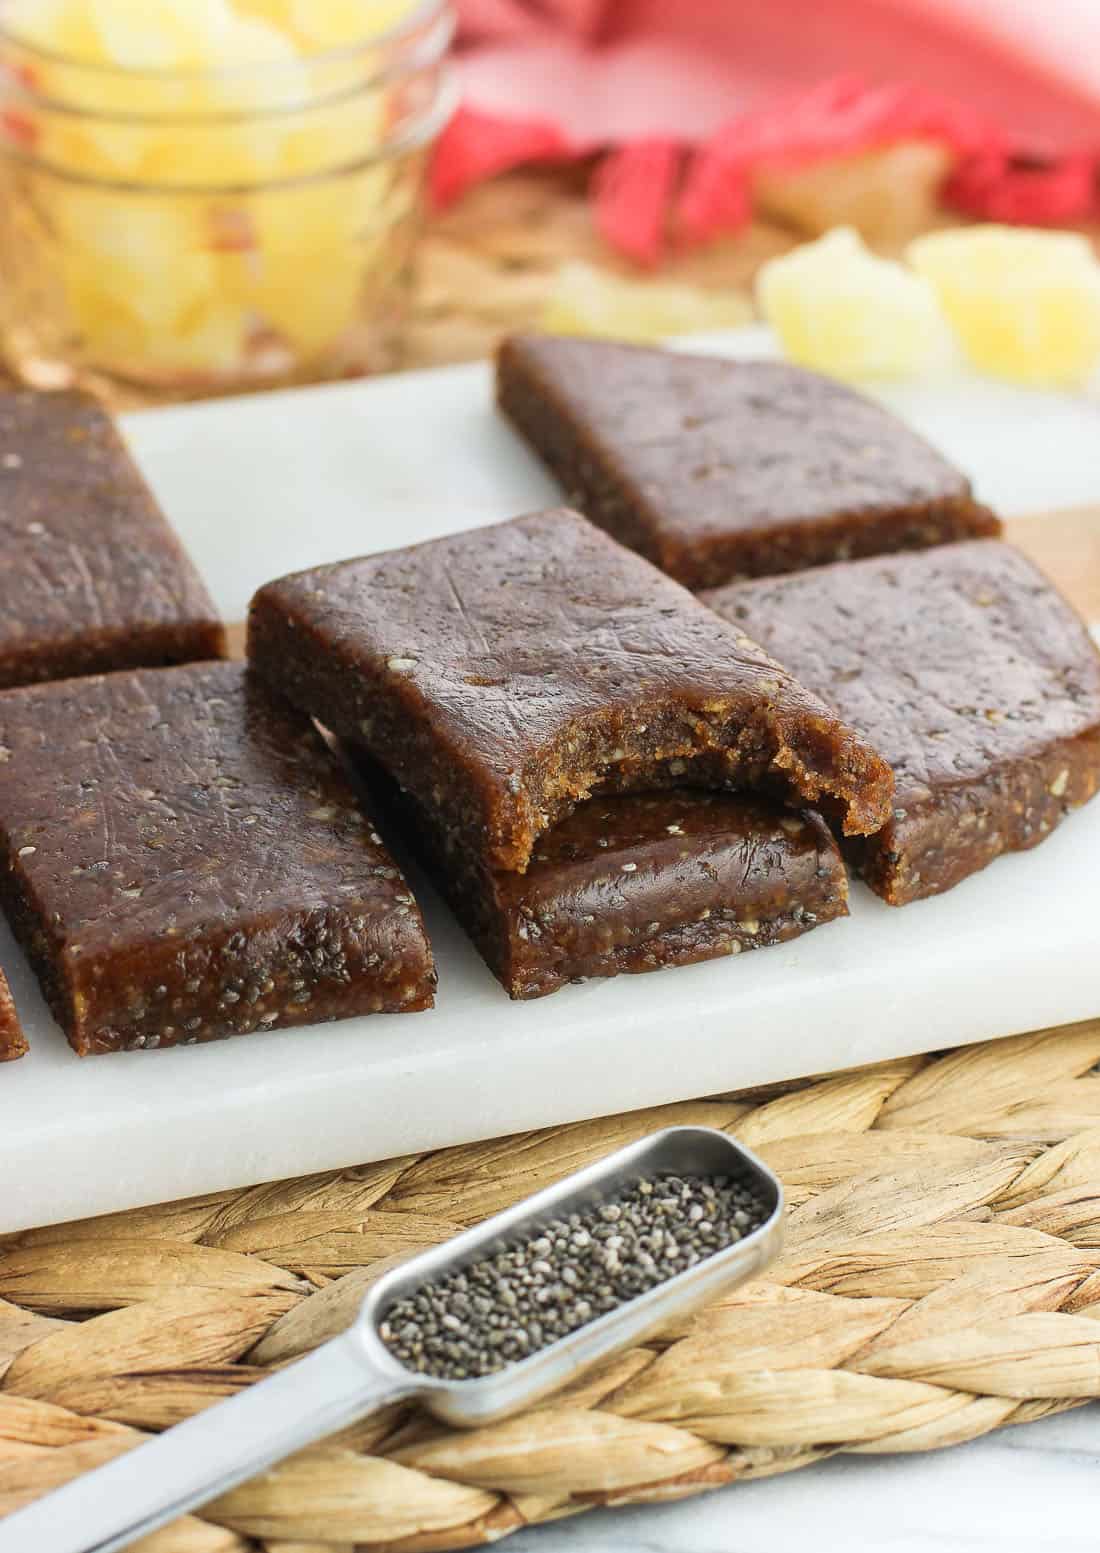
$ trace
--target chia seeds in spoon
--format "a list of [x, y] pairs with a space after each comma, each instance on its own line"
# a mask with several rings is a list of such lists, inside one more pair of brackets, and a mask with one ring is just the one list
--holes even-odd
[[395, 1302], [386, 1312], [379, 1333], [395, 1358], [412, 1371], [442, 1379], [461, 1380], [487, 1376], [529, 1356], [746, 1237], [769, 1219], [771, 1208], [749, 1183], [726, 1176], [690, 1177], [667, 1174], [644, 1179], [606, 1201], [548, 1223], [528, 1241], [498, 1251]]

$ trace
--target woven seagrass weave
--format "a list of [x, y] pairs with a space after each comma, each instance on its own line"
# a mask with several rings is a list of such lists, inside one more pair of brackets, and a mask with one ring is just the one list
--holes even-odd
[[628, 1140], [670, 1123], [698, 1122], [726, 1129], [762, 1153], [789, 1186], [788, 1247], [765, 1281], [755, 1282], [650, 1344], [627, 1352], [526, 1416], [468, 1433], [452, 1432], [404, 1403], [312, 1449], [139, 1544], [156, 1553], [330, 1553], [440, 1550], [481, 1545], [523, 1526], [604, 1505], [676, 1499], [738, 1480], [793, 1471], [836, 1452], [887, 1453], [939, 1448], [1100, 1397], [1100, 1021], [820, 1078], [793, 1089], [702, 1100], [25, 1233], [0, 1241], [0, 1515], [298, 1357], [348, 1323], [369, 1280], [393, 1261], [475, 1222]]

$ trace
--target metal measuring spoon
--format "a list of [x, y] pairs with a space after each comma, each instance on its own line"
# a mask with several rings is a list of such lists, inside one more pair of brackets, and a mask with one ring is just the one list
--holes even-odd
[[[101, 1468], [88, 1473], [0, 1522], [0, 1553], [112, 1553], [226, 1491], [305, 1446], [397, 1400], [413, 1397], [447, 1423], [468, 1427], [495, 1421], [527, 1406], [573, 1379], [581, 1370], [759, 1272], [779, 1252], [782, 1233], [783, 1191], [778, 1178], [748, 1150], [718, 1130], [681, 1126], [656, 1133], [568, 1177], [476, 1227], [388, 1272], [369, 1290], [355, 1323], [343, 1334], [246, 1391], [199, 1414]], [[533, 1237], [549, 1221], [593, 1208], [642, 1179], [664, 1173], [686, 1176], [733, 1176], [747, 1181], [771, 1209], [768, 1219], [751, 1234], [553, 1343], [487, 1376], [459, 1381], [437, 1379], [408, 1370], [389, 1352], [378, 1329], [393, 1302], [498, 1250]]]

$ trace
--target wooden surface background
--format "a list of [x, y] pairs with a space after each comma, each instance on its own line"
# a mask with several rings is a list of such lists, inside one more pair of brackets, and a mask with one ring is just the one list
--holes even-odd
[[1007, 537], [1035, 560], [1092, 624], [1100, 623], [1100, 506], [1091, 506], [1037, 517], [1012, 520], [1006, 524]]

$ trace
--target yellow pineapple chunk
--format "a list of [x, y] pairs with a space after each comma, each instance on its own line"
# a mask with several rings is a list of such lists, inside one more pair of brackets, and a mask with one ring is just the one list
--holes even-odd
[[80, 0], [9, 0], [4, 13], [4, 25], [15, 35], [44, 48], [76, 59], [95, 59], [99, 57], [99, 42], [86, 5]]
[[[39, 18], [35, 39], [55, 50], [65, 44], [91, 63], [127, 67], [121, 70], [87, 71], [55, 60], [41, 67], [43, 92], [82, 108], [94, 117], [70, 122], [64, 115], [40, 114], [43, 155], [84, 172], [172, 184], [247, 181], [279, 174], [284, 134], [277, 117], [254, 118], [266, 110], [309, 101], [309, 85], [292, 39], [257, 20], [238, 16], [225, 0], [50, 0], [54, 37]], [[78, 17], [82, 26], [79, 44], [69, 35]]]
[[233, 8], [239, 17], [258, 20], [285, 34], [292, 30], [291, 11], [291, 0], [232, 0]]
[[237, 214], [241, 241], [234, 245], [231, 230], [222, 244], [221, 286], [226, 293], [305, 356], [316, 355], [343, 335], [358, 313], [363, 257], [353, 190], [339, 182], [324, 182], [298, 189], [264, 191], [250, 197]]
[[944, 309], [972, 363], [989, 374], [1033, 385], [1075, 385], [1085, 382], [1100, 361], [1100, 265], [1086, 237], [1074, 233], [987, 225], [941, 232], [917, 239], [909, 246], [908, 257], [914, 268], [936, 288]]
[[397, 26], [414, 12], [418, 0], [231, 0], [238, 15], [258, 19], [293, 37], [304, 54], [354, 45], [377, 36]]
[[752, 311], [749, 299], [739, 292], [709, 291], [674, 282], [654, 282], [626, 278], [577, 260], [563, 264], [558, 270], [541, 319], [542, 326], [551, 332], [598, 337], [613, 337], [642, 342], [657, 340], [671, 335], [736, 327], [750, 320]]
[[307, 49], [320, 51], [353, 44], [378, 36], [402, 23], [415, 9], [415, 0], [288, 0], [287, 8], [291, 25]]
[[71, 252], [64, 257], [63, 278], [71, 316], [93, 361], [128, 375], [148, 377], [175, 372], [229, 374], [238, 365], [245, 341], [246, 316], [240, 308], [207, 294], [189, 310], [181, 313], [170, 298], [150, 305], [150, 299], [134, 289], [135, 277], [122, 266], [97, 270], [84, 256]]
[[[73, 323], [94, 361], [150, 375], [227, 375], [265, 350], [286, 350], [308, 359], [335, 345], [356, 320], [376, 263], [372, 250], [402, 213], [389, 164], [370, 162], [388, 129], [386, 92], [366, 92], [362, 55], [337, 51], [379, 36], [412, 15], [416, 0], [6, 0], [5, 22], [51, 55], [38, 66], [41, 93], [85, 110], [85, 117], [40, 112], [37, 126], [43, 157], [87, 179], [128, 180], [145, 187], [141, 194], [67, 180], [49, 181], [41, 199], [62, 251], [62, 279]], [[177, 186], [241, 187], [240, 194], [164, 193]], [[309, 182], [309, 175], [360, 164], [363, 172]]]
[[218, 40], [218, 54], [206, 62], [214, 69], [239, 70], [245, 75], [249, 66], [262, 67], [285, 64], [297, 58], [299, 53], [293, 41], [282, 27], [254, 17], [239, 15], [234, 12], [230, 14]]
[[267, 266], [265, 278], [252, 289], [251, 299], [256, 311], [292, 348], [298, 358], [310, 360], [332, 347], [346, 334], [358, 315], [362, 288], [362, 255], [356, 250], [346, 246], [297, 256], [281, 255], [276, 263]]
[[[331, 92], [315, 90], [311, 93], [321, 105], [297, 116], [283, 139], [280, 171], [287, 175], [351, 167], [369, 157], [383, 141], [386, 128], [386, 103], [383, 93], [368, 94], [362, 91], [351, 93], [337, 89]], [[311, 82], [315, 82], [317, 67], [311, 73]]]
[[170, 378], [179, 373], [197, 380], [232, 377], [239, 370], [246, 347], [250, 320], [243, 309], [229, 301], [214, 297], [181, 320], [172, 332], [148, 337], [140, 362], [145, 369]]
[[96, 365], [116, 367], [141, 361], [150, 332], [123, 298], [103, 284], [99, 269], [88, 262], [87, 255], [67, 251], [61, 255], [60, 274], [72, 327]]
[[221, 34], [231, 17], [225, 0], [84, 0], [84, 8], [100, 43], [97, 61], [140, 70], [165, 70], [197, 68], [217, 60]]
[[938, 368], [951, 358], [950, 337], [932, 284], [896, 262], [878, 257], [866, 248], [855, 229], [842, 227], [765, 263], [757, 276], [757, 295], [762, 315], [775, 330], [789, 360], [844, 379], [894, 378], [918, 375]]
[[190, 321], [213, 302], [218, 272], [212, 256], [202, 250], [192, 213], [183, 201], [151, 197], [141, 207], [125, 197], [72, 187], [56, 189], [48, 205], [51, 222], [61, 238], [64, 289], [74, 321], [93, 359], [114, 364], [125, 360], [137, 362], [170, 348], [179, 335], [190, 328]]

